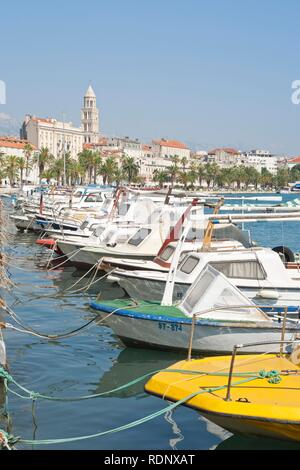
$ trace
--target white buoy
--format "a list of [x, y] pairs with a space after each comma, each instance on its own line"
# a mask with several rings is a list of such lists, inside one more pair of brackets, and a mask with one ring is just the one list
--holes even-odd
[[261, 289], [256, 295], [256, 297], [273, 300], [277, 300], [280, 298], [280, 294], [275, 290], [267, 289]]

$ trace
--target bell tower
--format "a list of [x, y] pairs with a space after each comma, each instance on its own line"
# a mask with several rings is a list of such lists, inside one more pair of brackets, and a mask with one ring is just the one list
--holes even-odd
[[84, 96], [84, 102], [83, 107], [81, 113], [81, 122], [84, 133], [84, 143], [97, 143], [99, 139], [99, 111], [97, 107], [96, 101], [96, 97], [95, 93], [93, 89], [90, 84]]

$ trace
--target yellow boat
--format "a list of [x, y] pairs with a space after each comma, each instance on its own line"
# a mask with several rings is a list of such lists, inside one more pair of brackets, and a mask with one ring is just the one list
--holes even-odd
[[[178, 362], [167, 369], [154, 375], [146, 384], [145, 389], [148, 393], [188, 406], [197, 410], [206, 418], [231, 432], [300, 442], [300, 367], [291, 361], [291, 355], [262, 354], [260, 355], [242, 355], [235, 357], [232, 363], [232, 356], [211, 357]], [[231, 375], [229, 366], [233, 366]]]

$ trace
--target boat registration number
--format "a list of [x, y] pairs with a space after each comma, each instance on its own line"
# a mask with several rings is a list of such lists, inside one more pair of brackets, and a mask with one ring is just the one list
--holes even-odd
[[175, 332], [178, 331], [182, 331], [182, 325], [178, 323], [171, 323], [159, 322], [158, 325], [159, 329], [162, 330], [166, 330], [168, 329]]

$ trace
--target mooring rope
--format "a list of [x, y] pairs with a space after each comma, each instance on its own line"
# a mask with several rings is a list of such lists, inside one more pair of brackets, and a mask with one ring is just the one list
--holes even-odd
[[8, 307], [2, 299], [0, 299], [0, 307], [9, 314], [18, 325], [21, 326], [22, 330], [8, 323], [2, 323], [2, 328], [12, 329], [19, 332], [24, 333], [44, 339], [50, 340], [65, 339], [76, 335], [83, 330], [84, 330], [91, 326], [97, 321], [98, 326], [99, 325], [106, 321], [108, 318], [120, 310], [136, 308], [138, 307], [138, 304], [132, 305], [127, 306], [129, 307], [120, 307], [107, 314], [104, 318], [100, 318], [98, 314], [86, 323], [75, 329], [65, 333], [52, 335], [40, 333], [29, 326], [23, 323], [16, 313]]
[[[133, 428], [150, 421], [170, 411], [187, 402], [197, 396], [206, 393], [212, 393], [227, 388], [227, 384], [224, 385], [194, 392], [175, 402], [162, 409], [145, 416], [144, 417], [115, 428], [93, 434], [67, 438], [36, 440], [32, 440], [24, 439], [20, 437], [16, 437], [2, 430], [0, 430], [9, 445], [13, 445], [19, 443], [26, 445], [38, 446], [39, 445], [48, 445], [69, 443], [101, 437]], [[232, 384], [232, 387], [256, 380], [262, 377], [256, 376], [241, 380]]]
[[[215, 376], [228, 378], [228, 372], [212, 372], [197, 370], [186, 370], [169, 368], [167, 369], [161, 369], [153, 371], [138, 377], [124, 384], [113, 389], [95, 394], [87, 395], [76, 397], [58, 397], [50, 396], [36, 392], [30, 390], [18, 383], [7, 370], [0, 366], [0, 376], [8, 382], [13, 384], [28, 395], [28, 396], [21, 395], [7, 387], [9, 391], [24, 399], [30, 399], [35, 400], [39, 399], [51, 401], [70, 402], [87, 400], [97, 398], [121, 391], [131, 387], [158, 373], [172, 373], [191, 374], [196, 376], [193, 378], [199, 378], [199, 376]], [[284, 372], [275, 370], [267, 371], [263, 370], [256, 371], [247, 371], [238, 373], [238, 372], [232, 374], [233, 377], [265, 378], [269, 379], [269, 383], [279, 383], [281, 380], [280, 375]], [[292, 371], [284, 371], [286, 374]]]

